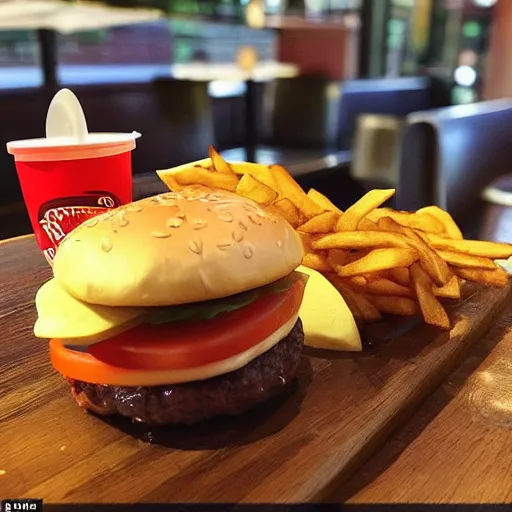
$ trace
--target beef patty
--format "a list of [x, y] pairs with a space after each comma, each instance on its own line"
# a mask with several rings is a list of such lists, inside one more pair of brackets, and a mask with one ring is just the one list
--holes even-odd
[[304, 339], [304, 335], [301, 320], [298, 319], [291, 332], [281, 341], [269, 350], [236, 371], [205, 380], [186, 383], [149, 387], [127, 387], [86, 383], [78, 380], [68, 379], [73, 396], [81, 407], [101, 415], [119, 414], [147, 424], [157, 425], [172, 424], [192, 424], [219, 415], [234, 415], [242, 412], [280, 392], [293, 382], [299, 365]]

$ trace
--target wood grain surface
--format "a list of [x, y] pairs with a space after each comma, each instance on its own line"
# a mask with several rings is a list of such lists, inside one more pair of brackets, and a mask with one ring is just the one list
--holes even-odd
[[42, 497], [48, 502], [245, 501], [286, 502], [325, 499], [377, 449], [389, 435], [441, 382], [499, 316], [501, 307], [510, 297], [510, 289], [465, 288], [465, 300], [450, 313], [455, 326], [450, 334], [441, 333], [420, 323], [400, 335], [400, 326], [374, 326], [366, 334], [368, 338], [380, 342], [387, 337], [391, 340], [362, 354], [305, 352], [296, 389], [286, 396], [263, 405], [238, 418], [223, 418], [192, 428], [147, 429], [121, 420], [105, 420], [81, 412], [72, 399], [62, 377], [53, 372], [48, 359], [47, 342], [33, 338], [32, 328], [35, 317], [33, 298], [38, 287], [51, 273], [30, 236], [0, 245], [0, 327], [4, 340], [0, 347], [0, 437], [2, 444], [0, 463], [0, 497]]
[[391, 501], [401, 503], [512, 503], [512, 372], [512, 300], [500, 318], [486, 335], [476, 344], [468, 357], [426, 401], [416, 414], [392, 435], [379, 452], [369, 459], [364, 466], [331, 496], [330, 500], [357, 503], [385, 503]]

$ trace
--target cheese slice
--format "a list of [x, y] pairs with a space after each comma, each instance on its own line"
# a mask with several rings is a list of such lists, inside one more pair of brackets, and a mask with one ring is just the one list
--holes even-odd
[[[74, 346], [85, 346], [101, 341], [133, 327], [142, 322], [145, 310], [140, 308], [100, 306], [84, 303], [70, 295], [56, 280], [52, 279], [41, 287], [36, 296], [36, 305], [38, 317], [33, 330], [36, 337], [62, 339]], [[322, 274], [301, 265], [297, 270], [309, 275], [302, 304], [299, 313], [304, 329], [306, 346], [318, 348], [345, 351], [361, 351], [362, 347], [359, 333], [354, 318], [343, 298], [334, 286]]]
[[86, 304], [70, 295], [56, 280], [52, 279], [44, 284], [37, 292], [35, 301], [38, 317], [34, 327], [34, 333], [36, 337], [45, 338], [72, 339], [73, 345], [88, 345], [119, 333], [140, 323], [144, 314], [144, 308], [114, 307]]
[[307, 283], [303, 301], [299, 313], [302, 322], [305, 335], [305, 345], [310, 347], [342, 351], [362, 351], [361, 338], [354, 318], [344, 299], [339, 292], [328, 279], [318, 272], [301, 265], [297, 270], [310, 276]]

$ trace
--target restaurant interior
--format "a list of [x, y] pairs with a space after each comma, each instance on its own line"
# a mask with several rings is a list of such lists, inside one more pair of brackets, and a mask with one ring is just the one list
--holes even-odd
[[[136, 0], [97, 2], [105, 12], [95, 16], [79, 12], [80, 2], [63, 3], [66, 15], [37, 15], [19, 8], [20, 2], [2, 2], [0, 10], [0, 62], [0, 142], [44, 136], [45, 117], [50, 100], [59, 88], [69, 87], [81, 101], [91, 132], [139, 131], [142, 135], [133, 154], [134, 199], [166, 190], [154, 172], [206, 157], [210, 143], [228, 160], [283, 164], [304, 187], [315, 187], [343, 209], [371, 187], [396, 187], [395, 208], [413, 210], [430, 203], [448, 209], [468, 236], [512, 240], [512, 233], [494, 229], [506, 225], [506, 206], [511, 204], [507, 150], [512, 117], [512, 55], [511, 44], [512, 2], [505, 0], [246, 0]], [[7, 238], [32, 232], [11, 154], [0, 151], [0, 237]], [[126, 16], [108, 14], [121, 5]]]
[[[512, 234], [512, 167], [508, 156], [512, 140], [512, 0], [0, 0], [0, 332], [0, 510], [30, 510], [2, 507], [4, 498], [34, 498], [50, 503], [122, 503], [118, 510], [157, 510], [126, 507], [130, 503], [512, 503]], [[187, 188], [199, 182], [217, 190]]]

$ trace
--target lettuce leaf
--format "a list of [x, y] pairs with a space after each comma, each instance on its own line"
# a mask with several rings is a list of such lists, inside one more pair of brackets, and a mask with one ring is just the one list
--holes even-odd
[[306, 275], [300, 272], [295, 271], [285, 277], [267, 285], [231, 296], [202, 302], [174, 306], [149, 308], [148, 307], [145, 322], [153, 325], [158, 324], [162, 324], [184, 320], [190, 320], [199, 321], [210, 320], [222, 313], [233, 311], [247, 306], [265, 294], [271, 294], [280, 293], [289, 289], [300, 280], [307, 279]]

